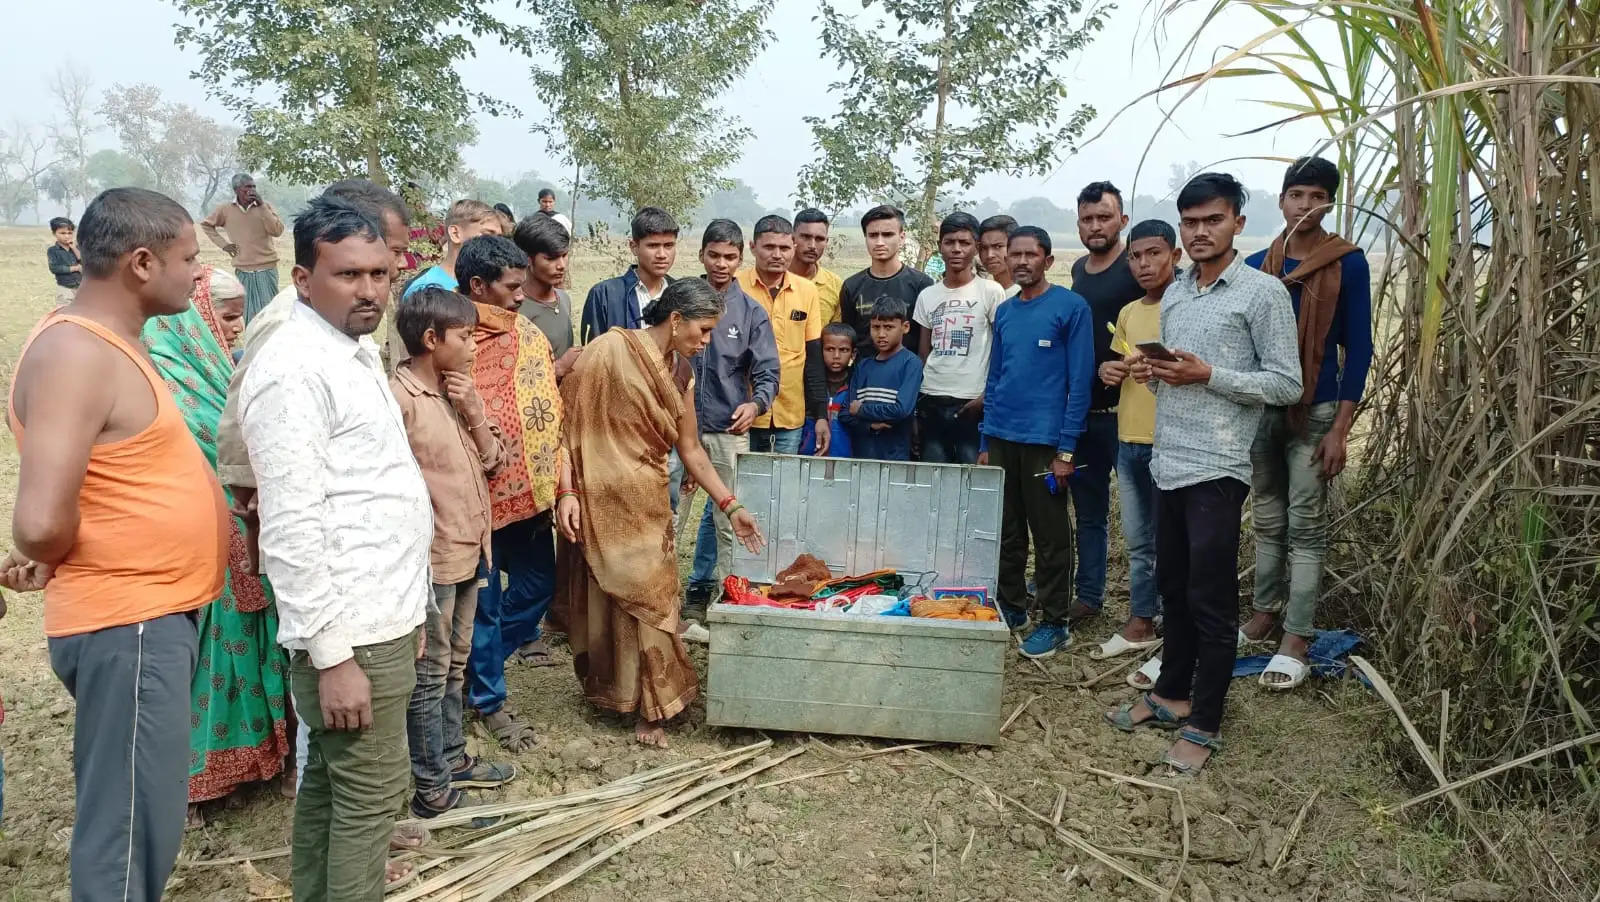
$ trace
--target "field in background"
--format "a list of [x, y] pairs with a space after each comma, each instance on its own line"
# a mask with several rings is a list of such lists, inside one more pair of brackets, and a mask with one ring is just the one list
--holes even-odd
[[[805, 900], [1148, 899], [1146, 892], [1057, 841], [1013, 808], [998, 810], [974, 788], [901, 754], [851, 764], [849, 773], [757, 790], [653, 837], [552, 897], [559, 900]], [[1398, 822], [1370, 813], [1413, 794], [1396, 776], [1401, 764], [1369, 739], [1390, 717], [1368, 692], [1347, 682], [1321, 683], [1291, 695], [1269, 694], [1242, 680], [1232, 694], [1226, 749], [1199, 785], [1187, 790], [1191, 852], [1183, 898], [1258, 902], [1440, 898], [1449, 887], [1478, 874], [1455, 829], [1429, 817], [1433, 802]], [[1184, 819], [1166, 800], [1095, 776], [1085, 766], [1143, 777], [1166, 748], [1167, 738], [1150, 732], [1127, 738], [1101, 725], [1099, 712], [1131, 695], [1116, 678], [1088, 690], [1070, 685], [1104, 670], [1086, 654], [1125, 615], [1125, 567], [1115, 540], [1107, 617], [1080, 630], [1071, 652], [1036, 666], [1018, 663], [1007, 675], [1006, 711], [1037, 695], [995, 750], [944, 746], [930, 751], [946, 762], [1046, 812], [1067, 792], [1063, 823], [1164, 886], [1177, 873]], [[64, 830], [72, 823], [71, 701], [49, 670], [36, 595], [16, 598], [0, 628], [0, 689], [10, 710], [0, 733], [6, 772], [4, 838], [0, 840], [0, 900], [64, 900], [67, 862]], [[542, 734], [539, 748], [515, 757], [523, 775], [503, 796], [511, 800], [576, 790], [678, 757], [703, 755], [760, 737], [706, 726], [698, 704], [671, 733], [671, 753], [643, 752], [627, 741], [626, 725], [583, 704], [562, 650], [560, 667], [509, 672], [513, 702]], [[53, 283], [44, 268], [43, 230], [0, 229], [0, 378], [6, 383], [27, 330], [53, 305]], [[185, 840], [184, 857], [215, 858], [275, 848], [287, 843], [292, 805], [262, 788], [243, 811], [220, 811]], [[180, 869], [169, 889], [172, 900], [239, 900], [286, 892], [287, 859], [274, 858], [246, 867]], [[17, 465], [14, 444], [7, 439], [0, 448], [0, 547], [7, 547]], [[585, 251], [574, 261], [574, 295], [618, 268], [605, 256]], [[1312, 790], [1321, 792], [1279, 871], [1269, 869]], [[835, 762], [816, 750], [782, 766], [771, 778], [803, 774]], [[828, 737], [830, 746], [848, 751], [881, 745]], [[779, 822], [753, 816], [756, 801], [779, 810]], [[860, 258], [835, 260], [832, 267], [847, 274], [860, 265]], [[778, 736], [779, 746], [791, 747], [806, 737]], [[686, 253], [679, 274], [696, 273]], [[208, 245], [207, 261], [224, 262]]]

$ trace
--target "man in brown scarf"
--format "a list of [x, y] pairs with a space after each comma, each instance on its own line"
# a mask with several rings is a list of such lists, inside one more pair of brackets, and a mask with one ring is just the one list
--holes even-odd
[[1304, 680], [1327, 539], [1327, 484], [1345, 467], [1347, 438], [1364, 386], [1372, 354], [1372, 323], [1369, 268], [1359, 247], [1321, 228], [1336, 195], [1341, 176], [1333, 163], [1319, 157], [1306, 157], [1293, 162], [1286, 173], [1279, 203], [1286, 226], [1269, 248], [1248, 258], [1249, 264], [1283, 280], [1296, 307], [1303, 390], [1300, 402], [1286, 408], [1268, 408], [1252, 448], [1254, 529], [1256, 538], [1255, 613], [1241, 631], [1251, 640], [1267, 639], [1282, 621], [1283, 637], [1261, 683], [1269, 689], [1292, 689]]

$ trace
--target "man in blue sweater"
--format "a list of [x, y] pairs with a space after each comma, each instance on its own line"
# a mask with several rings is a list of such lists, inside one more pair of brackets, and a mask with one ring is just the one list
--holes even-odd
[[1046, 274], [1054, 262], [1050, 235], [1036, 226], [1017, 228], [1008, 240], [1008, 259], [1019, 294], [996, 308], [984, 405], [979, 465], [995, 465], [1005, 470], [998, 600], [1007, 624], [1018, 631], [1027, 626], [1025, 571], [1031, 534], [1036, 550], [1035, 575], [1042, 622], [1021, 644], [1021, 654], [1034, 658], [1049, 657], [1068, 644], [1068, 618], [1074, 582], [1074, 527], [1067, 481], [1073, 476], [1076, 444], [1085, 429], [1095, 369], [1092, 311], [1082, 296], [1047, 281]]
[[1345, 467], [1347, 437], [1363, 392], [1373, 352], [1369, 267], [1360, 248], [1321, 227], [1341, 182], [1337, 167], [1325, 158], [1309, 157], [1295, 161], [1286, 172], [1279, 201], [1286, 227], [1269, 248], [1247, 258], [1246, 264], [1280, 280], [1287, 287], [1298, 322], [1302, 393], [1295, 405], [1266, 409], [1251, 450], [1256, 567], [1253, 616], [1241, 630], [1252, 640], [1269, 638], [1281, 621], [1284, 636], [1261, 681], [1269, 689], [1292, 689], [1305, 679], [1328, 531], [1327, 486]]
[[632, 219], [629, 246], [637, 261], [623, 275], [597, 283], [588, 293], [581, 316], [580, 343], [585, 344], [598, 338], [615, 326], [630, 329], [642, 328], [642, 310], [660, 296], [673, 280], [668, 274], [675, 262], [679, 227], [672, 215], [657, 207], [643, 207]]
[[838, 420], [849, 431], [854, 458], [899, 461], [911, 460], [911, 431], [924, 368], [920, 358], [903, 345], [910, 328], [906, 303], [898, 298], [886, 296], [878, 299], [871, 308], [869, 330], [876, 356], [856, 362], [846, 403]]

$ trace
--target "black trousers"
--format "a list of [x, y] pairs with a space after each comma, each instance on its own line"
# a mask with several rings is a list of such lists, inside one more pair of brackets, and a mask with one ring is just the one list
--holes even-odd
[[1053, 496], [1038, 474], [1049, 470], [1057, 449], [1046, 445], [1019, 444], [992, 437], [987, 440], [990, 464], [1004, 469], [1003, 512], [997, 593], [999, 605], [1009, 610], [1023, 610], [1026, 606], [1026, 568], [1031, 537], [1035, 553], [1035, 577], [1042, 622], [1061, 626], [1067, 622], [1074, 579], [1074, 526], [1068, 486], [1062, 484]]
[[1171, 700], [1192, 700], [1190, 724], [1201, 731], [1218, 732], [1236, 655], [1238, 620], [1238, 560], [1242, 507], [1250, 487], [1237, 479], [1221, 478], [1157, 494], [1157, 584], [1165, 609], [1165, 634], [1162, 670], [1154, 689], [1156, 695]]

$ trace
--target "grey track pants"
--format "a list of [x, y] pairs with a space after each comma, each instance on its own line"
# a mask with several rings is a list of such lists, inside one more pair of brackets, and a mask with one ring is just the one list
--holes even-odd
[[48, 640], [51, 667], [77, 702], [73, 757], [76, 786], [76, 809], [70, 856], [72, 902], [155, 902], [160, 899], [180, 848], [185, 823], [190, 757], [190, 686], [197, 659], [196, 622], [187, 614], [172, 614], [149, 621]]

